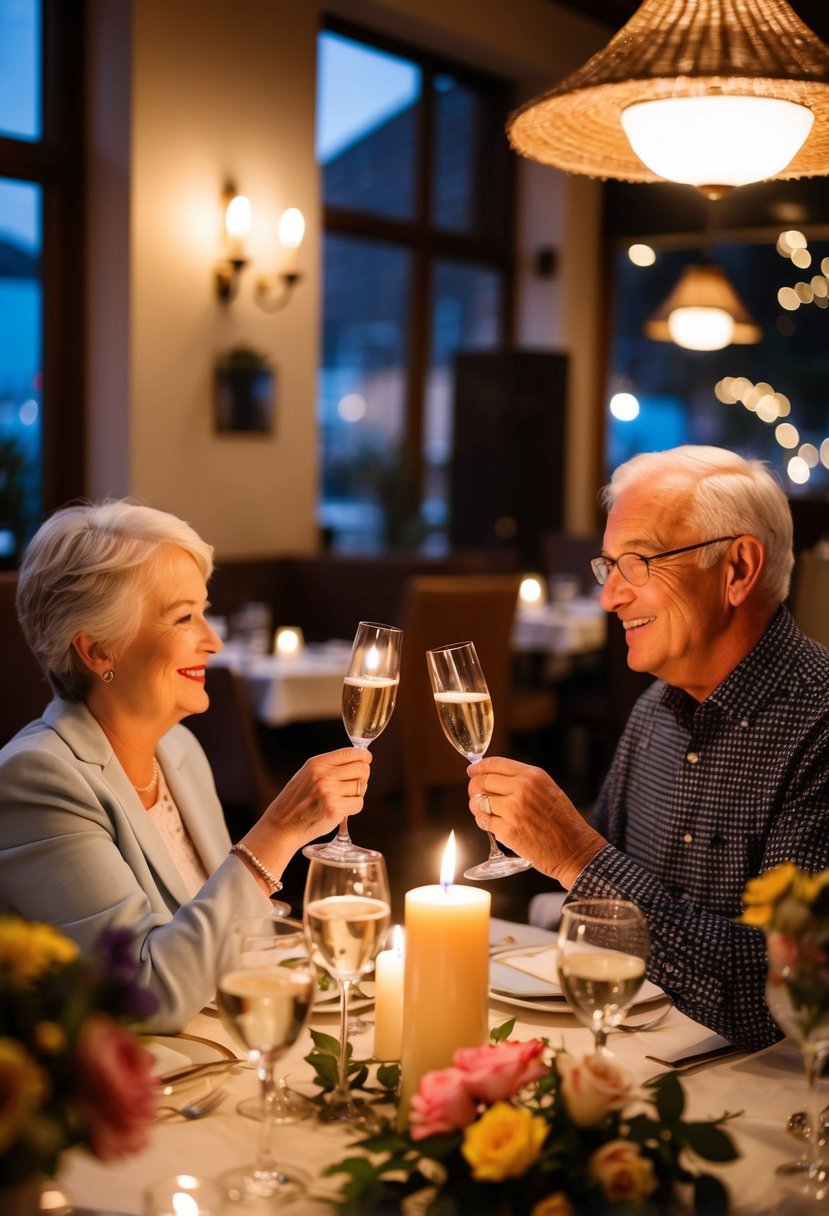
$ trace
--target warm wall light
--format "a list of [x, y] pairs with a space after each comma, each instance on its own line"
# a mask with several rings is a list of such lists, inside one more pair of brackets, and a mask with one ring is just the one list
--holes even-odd
[[277, 629], [274, 640], [274, 653], [278, 656], [286, 658], [294, 658], [300, 655], [304, 647], [304, 637], [302, 629], [298, 627], [282, 626]]
[[522, 577], [518, 594], [520, 603], [525, 607], [531, 608], [540, 607], [546, 602], [547, 592], [545, 580], [540, 574], [527, 574]]
[[763, 331], [756, 325], [721, 268], [712, 262], [686, 267], [673, 290], [658, 310], [645, 324], [644, 331], [647, 336], [657, 341], [672, 341], [686, 349], [701, 350], [717, 350], [732, 344], [750, 344], [760, 340]]
[[216, 269], [216, 282], [217, 294], [222, 301], [227, 302], [234, 298], [238, 290], [239, 277], [247, 262], [245, 242], [251, 228], [251, 207], [247, 197], [236, 193], [235, 187], [228, 185], [223, 193], [224, 215], [224, 257]]
[[772, 178], [795, 178], [829, 173], [829, 48], [797, 17], [786, 0], [646, 0], [603, 50], [545, 94], [525, 104], [512, 115], [507, 128], [511, 144], [519, 153], [575, 174], [642, 182], [667, 179], [693, 184], [714, 198], [731, 186]]
[[286, 305], [302, 276], [298, 269], [299, 259], [299, 251], [305, 232], [305, 222], [301, 211], [296, 208], [288, 208], [280, 217], [278, 232], [280, 245], [283, 252], [281, 267], [275, 275], [259, 277], [256, 286], [256, 301], [266, 312], [277, 312]]

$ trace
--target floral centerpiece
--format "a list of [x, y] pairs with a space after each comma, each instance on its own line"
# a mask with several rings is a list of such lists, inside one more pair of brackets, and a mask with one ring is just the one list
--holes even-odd
[[77, 946], [50, 925], [0, 918], [0, 1207], [3, 1211], [2, 1192], [28, 1180], [54, 1174], [62, 1150], [83, 1143], [100, 1159], [109, 1160], [142, 1148], [155, 1112], [156, 1092], [152, 1057], [124, 1024], [146, 1018], [155, 1008], [155, 996], [137, 986], [130, 932], [113, 931], [103, 936], [94, 959], [81, 959]]
[[742, 922], [762, 928], [766, 932], [769, 963], [767, 998], [772, 1015], [786, 1033], [796, 1041], [808, 1040], [815, 1036], [829, 1040], [829, 870], [808, 874], [786, 861], [747, 883], [743, 896], [745, 907]]
[[432, 1216], [569, 1216], [652, 1213], [668, 1210], [681, 1190], [687, 1193], [694, 1210], [709, 1216], [728, 1211], [728, 1194], [720, 1179], [699, 1169], [700, 1159], [725, 1164], [738, 1156], [724, 1125], [733, 1115], [705, 1123], [684, 1120], [684, 1091], [675, 1075], [667, 1072], [635, 1091], [630, 1075], [611, 1057], [603, 1053], [576, 1058], [542, 1040], [510, 1041], [514, 1020], [493, 1031], [491, 1045], [456, 1051], [451, 1068], [425, 1074], [412, 1101], [408, 1129], [399, 1132], [391, 1120], [382, 1120], [380, 1130], [356, 1142], [362, 1152], [328, 1168], [328, 1175], [348, 1174], [341, 1191], [343, 1212], [390, 1211], [389, 1203], [420, 1191], [421, 1210]]

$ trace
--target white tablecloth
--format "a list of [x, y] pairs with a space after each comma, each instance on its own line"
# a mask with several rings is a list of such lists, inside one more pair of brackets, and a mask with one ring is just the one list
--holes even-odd
[[286, 657], [271, 654], [250, 656], [230, 644], [210, 662], [231, 666], [244, 680], [255, 716], [266, 725], [278, 727], [297, 722], [340, 718], [343, 681], [351, 653], [351, 643], [334, 642], [321, 646], [307, 647], [296, 656]]
[[[717, 1169], [706, 1163], [705, 1169], [718, 1173], [731, 1191], [734, 1212], [741, 1216], [790, 1216], [827, 1211], [825, 1205], [809, 1208], [784, 1197], [774, 1173], [776, 1165], [801, 1155], [802, 1144], [785, 1133], [787, 1115], [805, 1105], [805, 1083], [798, 1051], [784, 1043], [753, 1055], [741, 1055], [695, 1067], [682, 1075], [691, 1118], [716, 1118], [728, 1110], [745, 1112], [728, 1126], [742, 1155], [738, 1162]], [[59, 1182], [79, 1206], [138, 1216], [142, 1211], [142, 1193], [149, 1182], [177, 1172], [212, 1175], [253, 1159], [258, 1125], [236, 1113], [236, 1102], [256, 1091], [256, 1075], [245, 1065], [222, 1079], [230, 1096], [215, 1112], [197, 1122], [164, 1121], [155, 1126], [150, 1146], [143, 1153], [112, 1165], [102, 1165], [80, 1149], [66, 1155]], [[651, 1054], [666, 1059], [709, 1040], [711, 1032], [673, 1009], [659, 1028], [635, 1034], [614, 1033], [608, 1045], [641, 1082], [665, 1069], [644, 1057]], [[313, 1194], [322, 1195], [333, 1181], [319, 1179], [323, 1167], [346, 1157], [349, 1138], [340, 1130], [309, 1121], [274, 1129], [277, 1157], [308, 1172], [314, 1179]], [[578, 1056], [591, 1050], [592, 1036], [567, 1013], [545, 1014], [492, 1003], [491, 1023], [494, 1027], [515, 1014], [519, 1015], [512, 1037], [525, 1040], [540, 1034]], [[291, 1083], [311, 1094], [310, 1070], [302, 1058], [311, 1048], [307, 1034], [283, 1060], [280, 1071], [290, 1075]], [[215, 1040], [238, 1050], [226, 1034], [217, 1015], [203, 1011], [187, 1028], [188, 1032]], [[492, 920], [492, 942], [514, 935], [520, 943], [549, 940], [547, 932]], [[330, 1216], [330, 1207], [308, 1195], [289, 1209], [305, 1216]], [[353, 1039], [356, 1058], [370, 1057], [374, 1036], [371, 1028]], [[311, 1025], [336, 1035], [339, 1031], [336, 1013], [315, 1013]]]
[[519, 606], [516, 615], [512, 638], [513, 649], [520, 652], [537, 652], [556, 656], [571, 657], [600, 650], [605, 644], [607, 632], [607, 616], [594, 597], [579, 597], [565, 603], [551, 603], [535, 606]]

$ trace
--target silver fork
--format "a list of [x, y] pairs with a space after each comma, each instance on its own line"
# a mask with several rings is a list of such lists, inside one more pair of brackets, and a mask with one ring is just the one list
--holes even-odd
[[162, 1105], [157, 1108], [157, 1115], [164, 1117], [169, 1117], [173, 1115], [177, 1115], [189, 1120], [196, 1120], [206, 1115], [216, 1108], [227, 1097], [227, 1091], [222, 1087], [216, 1087], [200, 1097], [193, 1099], [179, 1107], [171, 1105]]
[[660, 1024], [672, 1010], [674, 1006], [673, 1000], [669, 998], [666, 1006], [659, 1011], [654, 1017], [646, 1021], [637, 1023], [621, 1023], [615, 1028], [624, 1032], [633, 1033], [654, 1028]]

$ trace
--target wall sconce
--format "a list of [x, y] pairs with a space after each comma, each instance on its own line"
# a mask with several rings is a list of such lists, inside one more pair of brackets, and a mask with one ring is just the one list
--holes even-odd
[[274, 654], [280, 657], [292, 659], [299, 657], [304, 647], [304, 638], [302, 629], [297, 626], [282, 626], [277, 629], [274, 640]]
[[512, 147], [521, 154], [574, 174], [641, 182], [671, 180], [694, 185], [713, 198], [729, 188], [760, 180], [796, 178], [827, 173], [826, 135], [829, 124], [829, 49], [797, 16], [785, 0], [698, 0], [646, 0], [603, 50], [545, 94], [526, 103], [511, 116], [507, 129]]
[[722, 349], [731, 344], [749, 344], [759, 342], [762, 332], [748, 312], [722, 269], [712, 261], [686, 267], [669, 296], [643, 327], [646, 336], [656, 341], [671, 341], [686, 349], [706, 351]]
[[219, 299], [224, 302], [228, 302], [236, 296], [241, 272], [247, 264], [245, 241], [250, 231], [251, 223], [251, 207], [247, 197], [236, 193], [235, 187], [228, 185], [223, 192], [224, 216], [224, 258], [216, 267], [216, 288]]
[[289, 208], [281, 215], [278, 228], [279, 242], [284, 252], [282, 267], [274, 276], [261, 276], [257, 281], [255, 291], [255, 301], [264, 311], [272, 313], [278, 311], [286, 305], [302, 276], [298, 269], [299, 251], [305, 232], [305, 223], [302, 213], [296, 208]]

